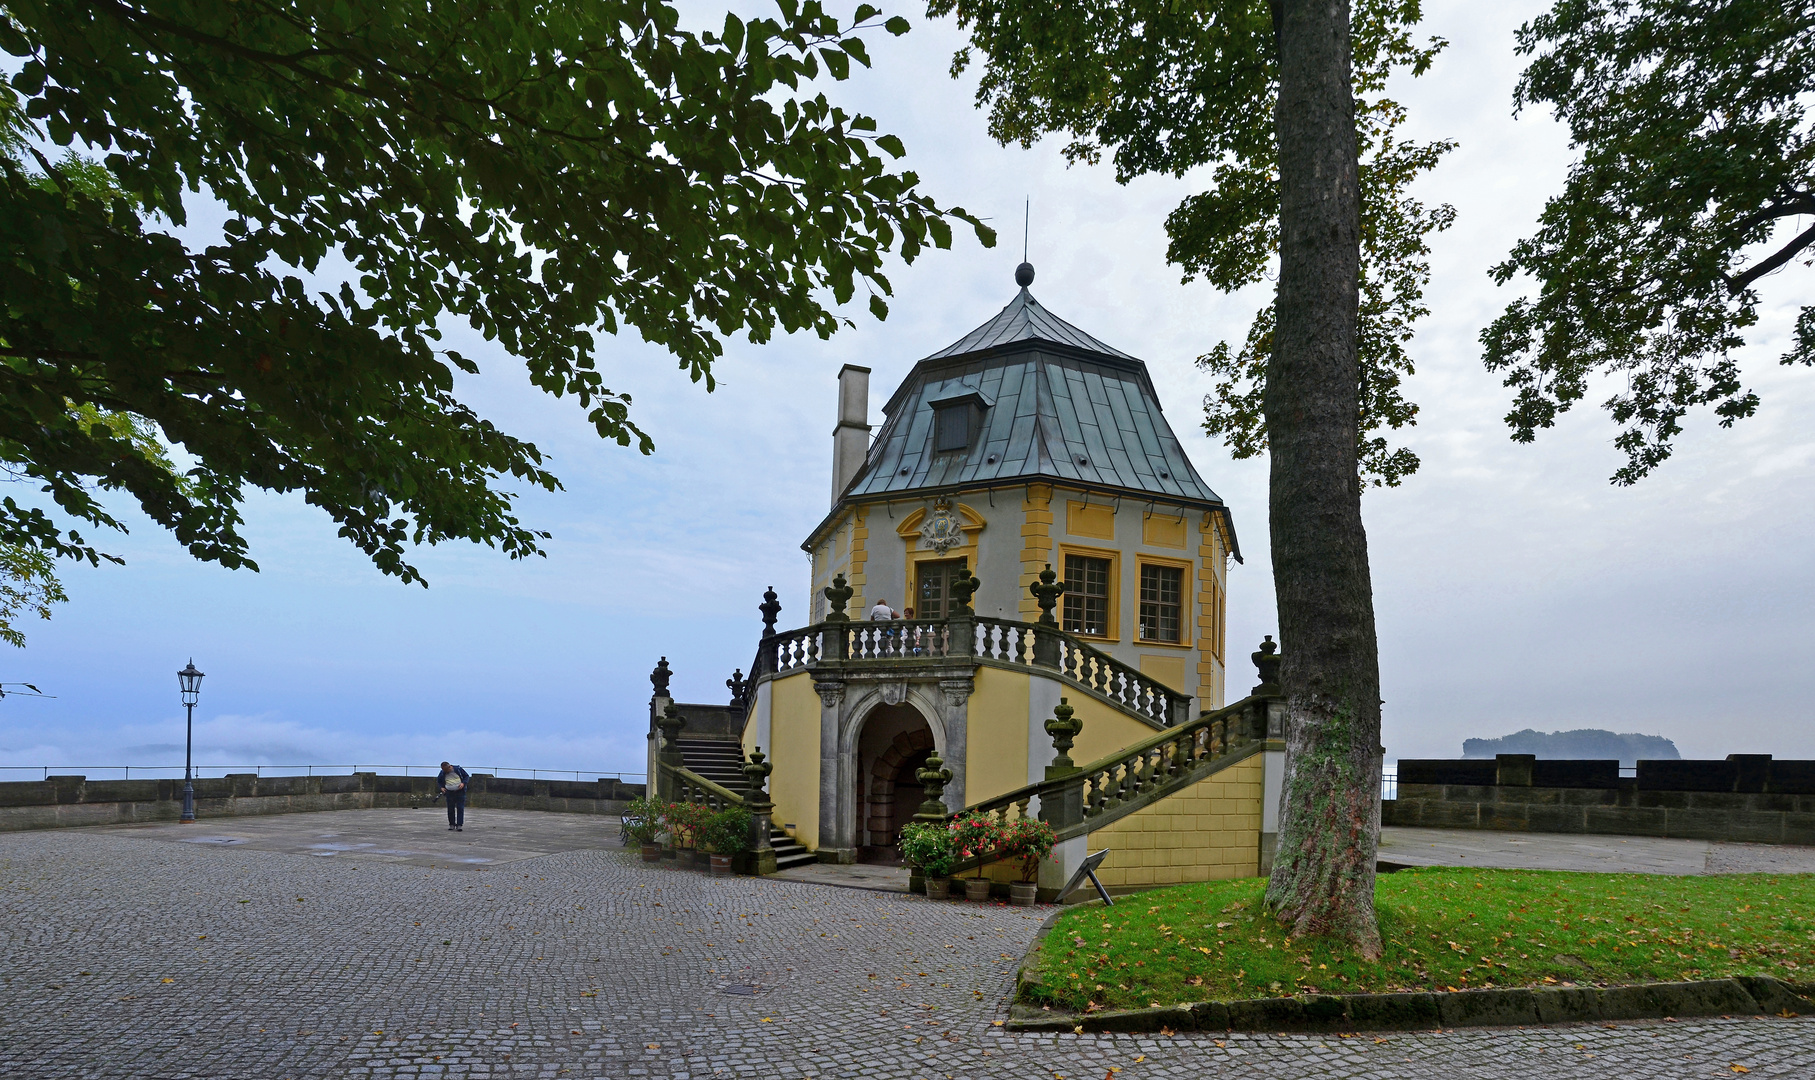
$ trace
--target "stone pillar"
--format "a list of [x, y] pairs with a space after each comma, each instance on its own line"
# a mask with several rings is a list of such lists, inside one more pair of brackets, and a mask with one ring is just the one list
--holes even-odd
[[1232, 745], [1244, 745], [1252, 738], [1263, 742], [1262, 759], [1263, 770], [1262, 815], [1258, 857], [1259, 874], [1270, 874], [1277, 847], [1281, 803], [1284, 790], [1286, 745], [1285, 736], [1286, 711], [1278, 676], [1281, 658], [1277, 653], [1277, 646], [1269, 634], [1252, 657], [1259, 674], [1259, 682], [1250, 693], [1255, 699], [1241, 723], [1242, 732], [1231, 740]]
[[1500, 786], [1532, 787], [1535, 755], [1525, 754], [1497, 754], [1496, 760], [1495, 785]]
[[1066, 588], [1048, 563], [1029, 588], [1040, 610], [1034, 644], [1033, 663], [1038, 666], [1057, 669], [1060, 661], [1059, 624], [1052, 611]]
[[[943, 756], [953, 775], [945, 788], [945, 804], [952, 813], [961, 812], [967, 804], [966, 767], [968, 748], [968, 700], [974, 690], [974, 679], [969, 677], [941, 679], [939, 683], [945, 707], [943, 722], [946, 739]], [[971, 620], [964, 619], [966, 642], [970, 641]]]
[[664, 706], [662, 715], [656, 722], [661, 734], [661, 745], [657, 755], [657, 767], [651, 779], [661, 799], [674, 802], [678, 797], [669, 774], [661, 766], [684, 767], [684, 758], [678, 744], [678, 737], [685, 723], [677, 707], [671, 703]]
[[[815, 689], [822, 702], [820, 718], [819, 834], [811, 840], [820, 862], [850, 864], [856, 862], [855, 814], [844, 815], [842, 805], [847, 795], [854, 800], [854, 764], [839, 750], [847, 686], [834, 676], [822, 679], [815, 671]], [[832, 628], [842, 630], [842, 624], [835, 624]]]
[[768, 799], [764, 784], [773, 767], [766, 760], [760, 746], [755, 746], [743, 768], [747, 783], [747, 798], [752, 814], [751, 857], [751, 872], [758, 875], [773, 874], [776, 870], [776, 859], [771, 838], [773, 803]]

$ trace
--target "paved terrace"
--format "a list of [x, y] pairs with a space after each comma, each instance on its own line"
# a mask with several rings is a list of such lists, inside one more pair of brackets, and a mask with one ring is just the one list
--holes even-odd
[[615, 826], [553, 814], [474, 812], [464, 833], [451, 834], [436, 810], [348, 811], [176, 826], [61, 830], [0, 835], [0, 907], [6, 919], [0, 973], [0, 1076], [176, 1078], [391, 1077], [841, 1077], [1138, 1080], [1162, 1077], [1734, 1077], [1805, 1077], [1815, 1071], [1815, 1020], [1761, 1018], [1361, 1036], [1011, 1035], [998, 1028], [1015, 964], [1046, 911], [945, 902], [791, 881], [722, 879], [644, 864], [614, 844]]

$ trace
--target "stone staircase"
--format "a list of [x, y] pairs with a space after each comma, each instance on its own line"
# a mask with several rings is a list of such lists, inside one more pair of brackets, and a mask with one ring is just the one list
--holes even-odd
[[747, 782], [742, 770], [745, 760], [740, 743], [725, 740], [681, 738], [677, 740], [686, 769], [741, 796], [747, 795]]
[[777, 870], [782, 870], [797, 866], [815, 864], [818, 860], [816, 855], [794, 840], [790, 834], [778, 827], [771, 827], [771, 844], [775, 853]]
[[[686, 770], [744, 797], [748, 795], [747, 779], [741, 770], [746, 761], [739, 743], [723, 740], [681, 738], [677, 740]], [[771, 831], [771, 843], [774, 850], [778, 870], [817, 862], [817, 856], [776, 825]]]

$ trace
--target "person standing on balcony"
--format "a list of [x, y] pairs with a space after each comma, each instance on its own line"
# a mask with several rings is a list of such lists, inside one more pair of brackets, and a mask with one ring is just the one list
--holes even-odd
[[870, 621], [890, 621], [899, 617], [887, 603], [886, 599], [879, 598], [870, 611], [869, 616]]
[[442, 761], [437, 779], [437, 791], [445, 798], [450, 831], [463, 831], [464, 811], [466, 806], [469, 775], [462, 767]]

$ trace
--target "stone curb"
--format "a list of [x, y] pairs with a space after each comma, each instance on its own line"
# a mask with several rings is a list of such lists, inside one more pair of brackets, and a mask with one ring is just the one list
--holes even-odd
[[[1012, 1005], [1007, 1029], [1024, 1031], [1153, 1032], [1161, 1030], [1310, 1032], [1540, 1025], [1572, 1022], [1653, 1019], [1686, 1016], [1815, 1014], [1815, 987], [1790, 984], [1770, 977], [1742, 976], [1728, 979], [1605, 987], [1582, 986], [1464, 990], [1452, 993], [1413, 992], [1380, 994], [1316, 995], [1187, 1004], [1159, 1008], [1101, 1011], [1083, 1015], [1020, 1004]], [[1028, 984], [1025, 975], [1017, 980], [1017, 999]]]

